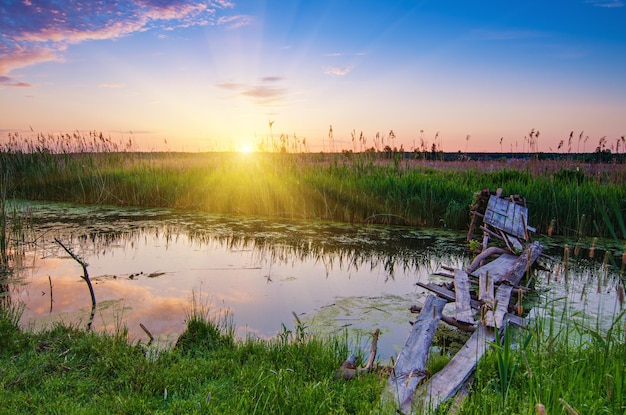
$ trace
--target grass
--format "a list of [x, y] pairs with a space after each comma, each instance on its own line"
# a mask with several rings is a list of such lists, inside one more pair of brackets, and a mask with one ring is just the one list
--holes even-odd
[[616, 317], [612, 326], [606, 332], [568, 320], [556, 325], [557, 315], [546, 315], [533, 321], [528, 334], [517, 336], [520, 346], [508, 352], [508, 369], [517, 369], [507, 373], [501, 361], [503, 353], [499, 347], [487, 358], [480, 362], [471, 393], [462, 405], [460, 414], [492, 413], [507, 414], [534, 414], [538, 406], [544, 407], [547, 414], [565, 413], [574, 414], [623, 414], [626, 410], [626, 337], [624, 329], [624, 311]]
[[335, 379], [334, 372], [350, 352], [346, 341], [318, 338], [308, 335], [305, 328], [293, 331], [286, 329], [275, 338], [267, 341], [255, 339], [236, 340], [221, 320], [213, 320], [202, 313], [192, 314], [188, 320], [188, 326], [173, 349], [160, 350], [137, 343], [130, 344], [123, 327], [114, 333], [99, 334], [59, 325], [38, 333], [23, 332], [17, 326], [16, 310], [5, 310], [0, 315], [1, 366], [0, 391], [1, 413], [134, 413], [212, 413], [216, 414], [373, 413], [379, 410], [379, 399], [383, 384], [378, 374], [367, 374], [352, 383]]
[[[294, 413], [341, 414], [394, 413], [394, 409], [379, 400], [387, 379], [377, 373], [366, 374], [353, 381], [336, 380], [335, 371], [352, 351], [345, 337], [318, 337], [300, 323], [292, 330], [286, 327], [272, 340], [236, 339], [228, 315], [212, 316], [195, 300], [187, 319], [187, 329], [180, 337], [175, 347], [166, 349], [130, 342], [123, 326], [112, 333], [95, 333], [60, 324], [36, 333], [21, 330], [18, 326], [20, 308], [5, 306], [0, 309], [0, 413], [140, 413], [290, 414]], [[458, 414], [502, 413], [533, 414], [539, 404], [548, 413], [590, 414], [624, 413], [626, 408], [626, 334], [623, 326], [625, 311], [618, 314], [608, 330], [602, 330], [555, 307], [546, 307], [547, 312], [533, 320], [527, 332], [505, 331], [504, 341], [480, 362], [469, 395], [458, 408]], [[435, 372], [438, 364], [434, 355], [429, 368]], [[444, 414], [450, 405], [444, 405], [438, 411]]]
[[621, 165], [569, 164], [531, 160], [513, 165], [503, 162], [476, 163], [435, 162], [395, 158], [385, 158], [387, 154], [369, 153], [345, 155], [261, 153], [252, 154], [222, 153], [129, 153], [117, 151], [101, 152], [58, 153], [38, 148], [31, 153], [7, 149], [0, 151], [0, 161], [12, 180], [6, 185], [7, 197], [91, 204], [188, 209], [224, 214], [238, 214], [311, 219], [325, 219], [344, 222], [370, 222], [456, 229], [467, 229], [468, 211], [475, 191], [502, 187], [506, 194], [521, 194], [529, 201], [529, 223], [537, 228], [538, 232], [583, 237], [613, 236], [606, 223], [616, 224], [615, 237], [624, 238], [626, 234], [623, 217], [626, 213], [626, 171]]
[[[500, 163], [478, 165], [466, 163], [439, 164], [393, 157], [382, 160], [374, 154], [314, 155], [290, 154], [161, 154], [123, 153], [118, 145], [94, 133], [88, 137], [44, 137], [23, 147], [9, 147], [0, 152], [2, 188], [2, 217], [0, 241], [7, 247], [17, 220], [8, 221], [6, 199], [14, 197], [82, 203], [169, 207], [222, 213], [324, 219], [354, 222], [372, 221], [432, 227], [466, 228], [472, 193], [485, 187], [523, 195], [531, 202], [529, 222], [543, 232], [571, 235], [581, 241], [588, 236], [611, 236], [616, 242], [625, 238], [626, 174], [621, 166], [589, 165], [553, 165], [535, 160], [515, 167]], [[394, 413], [379, 400], [386, 379], [371, 373], [351, 382], [335, 379], [334, 372], [352, 351], [346, 338], [316, 336], [300, 323], [292, 330], [286, 327], [272, 340], [236, 339], [228, 319], [212, 318], [199, 302], [192, 301], [185, 331], [173, 349], [164, 350], [130, 341], [123, 326], [112, 333], [89, 333], [61, 324], [35, 334], [18, 328], [20, 306], [4, 300], [0, 306], [0, 413], [286, 413]], [[624, 413], [626, 409], [626, 339], [623, 312], [616, 315], [609, 329], [577, 317], [565, 304], [564, 313], [547, 305], [544, 309], [553, 310], [533, 320], [525, 334], [504, 333], [504, 340], [480, 363], [469, 395], [457, 411], [464, 414], [503, 413], [533, 414], [544, 408], [547, 413]], [[429, 366], [433, 371], [443, 363], [433, 358]], [[79, 152], [73, 151], [72, 139], [80, 142]], [[617, 283], [619, 292], [623, 296], [623, 283]]]

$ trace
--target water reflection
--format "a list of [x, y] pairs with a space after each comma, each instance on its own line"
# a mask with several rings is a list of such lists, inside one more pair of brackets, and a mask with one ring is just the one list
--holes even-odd
[[[86, 324], [91, 306], [89, 291], [81, 278], [82, 270], [53, 240], [57, 237], [88, 263], [98, 303], [93, 329], [113, 331], [125, 324], [133, 339], [148, 340], [138, 324], [143, 323], [162, 343], [174, 340], [181, 331], [194, 294], [201, 296], [216, 314], [232, 310], [239, 336], [273, 337], [285, 327], [294, 328], [293, 312], [317, 330], [337, 332], [347, 328], [352, 333], [366, 333], [381, 327], [380, 356], [385, 359], [396, 353], [410, 332], [408, 307], [421, 302], [425, 294], [414, 283], [431, 279], [441, 264], [464, 268], [470, 261], [464, 234], [444, 231], [425, 231], [402, 227], [363, 226], [321, 222], [281, 221], [242, 217], [227, 217], [162, 209], [144, 210], [27, 203], [26, 208], [35, 233], [31, 240], [36, 241], [26, 253], [24, 264], [15, 275], [10, 295], [27, 306], [21, 323], [37, 328], [59, 320], [78, 325]], [[568, 295], [558, 269], [558, 242], [548, 241], [547, 251], [557, 259], [551, 271], [538, 275], [540, 288], [556, 295]], [[595, 274], [595, 269], [588, 267], [572, 270], [569, 287], [584, 279], [584, 268]], [[609, 299], [596, 296], [599, 300], [609, 303]]]

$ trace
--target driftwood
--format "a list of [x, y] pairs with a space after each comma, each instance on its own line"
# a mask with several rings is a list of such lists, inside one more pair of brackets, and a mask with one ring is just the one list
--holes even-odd
[[461, 322], [473, 324], [474, 320], [471, 309], [470, 284], [468, 274], [461, 270], [456, 270], [455, 273], [454, 283], [456, 299], [455, 298], [456, 315], [456, 319]]
[[[512, 294], [517, 294], [517, 312], [521, 315], [521, 295], [528, 289], [518, 285], [541, 254], [541, 244], [529, 242], [529, 231], [536, 231], [526, 223], [528, 212], [523, 199], [516, 195], [501, 199], [502, 190], [498, 189], [494, 196], [485, 188], [479, 195], [473, 208], [468, 241], [472, 239], [472, 233], [482, 219], [483, 249], [466, 270], [445, 267], [437, 274], [454, 280], [439, 284], [418, 282], [415, 284], [432, 292], [423, 308], [412, 307], [411, 312], [420, 311], [420, 315], [415, 322], [405, 346], [401, 351], [383, 397], [393, 396], [398, 413], [422, 413], [436, 410], [441, 403], [466, 388], [478, 362], [498, 337], [498, 330], [502, 330], [508, 324], [525, 325], [524, 318], [509, 312]], [[425, 364], [434, 332], [440, 319], [462, 330], [473, 331], [472, 336], [443, 369], [426, 380]], [[446, 302], [455, 302], [456, 317], [443, 316], [442, 311]], [[499, 247], [487, 247], [490, 237], [497, 239], [506, 245], [507, 249]], [[524, 249], [521, 255], [514, 255]], [[474, 315], [479, 315], [480, 319], [476, 320]]]
[[508, 251], [502, 248], [496, 247], [489, 247], [481, 252], [481, 253], [477, 255], [470, 265], [466, 270], [467, 274], [472, 274], [480, 265], [486, 259], [493, 255], [499, 255], [507, 253]]
[[83, 274], [81, 277], [87, 284], [90, 292], [92, 304], [90, 319], [87, 325], [87, 331], [90, 331], [95, 315], [96, 303], [96, 299], [94, 291], [88, 272], [87, 268], [88, 264], [83, 260], [76, 255], [59, 240], [60, 239], [55, 238], [55, 242], [61, 246], [73, 259], [81, 265], [83, 270]]
[[147, 346], [150, 346], [154, 340], [154, 338], [151, 332], [141, 323], [139, 323], [140, 327], [146, 334], [149, 338], [149, 343], [148, 341]]
[[542, 247], [538, 242], [534, 242], [529, 246], [508, 271], [498, 282], [503, 282], [512, 285], [517, 285], [521, 281], [532, 265], [538, 258], [542, 251]]
[[485, 353], [491, 343], [495, 341], [495, 330], [503, 328], [506, 323], [513, 323], [517, 318], [523, 323], [522, 319], [507, 313], [513, 286], [518, 284], [526, 274], [531, 265], [540, 256], [542, 249], [541, 245], [535, 242], [529, 245], [522, 255], [515, 261], [499, 280], [500, 284], [496, 293], [494, 301], [495, 310], [488, 309], [484, 324], [478, 324], [477, 329], [465, 345], [441, 371], [436, 374], [416, 390], [416, 396], [419, 400], [419, 407], [423, 409], [434, 410], [444, 401], [452, 397], [457, 391], [463, 387], [473, 372], [477, 363]]

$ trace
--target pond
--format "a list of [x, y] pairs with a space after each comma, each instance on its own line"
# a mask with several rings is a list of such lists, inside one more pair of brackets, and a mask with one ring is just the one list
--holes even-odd
[[[185, 322], [193, 303], [206, 306], [213, 318], [224, 318], [233, 324], [238, 336], [268, 338], [295, 328], [298, 319], [313, 332], [347, 334], [355, 346], [367, 349], [368, 333], [380, 328], [379, 357], [386, 361], [401, 349], [410, 331], [410, 306], [422, 304], [427, 294], [414, 283], [444, 280], [433, 275], [444, 265], [464, 268], [472, 261], [465, 234], [444, 230], [422, 230], [414, 228], [225, 216], [165, 209], [138, 209], [46, 203], [19, 202], [18, 207], [27, 218], [31, 230], [26, 234], [27, 248], [14, 270], [8, 294], [10, 301], [23, 303], [25, 307], [21, 322], [24, 327], [38, 329], [59, 321], [84, 327], [90, 318], [91, 301], [87, 285], [81, 278], [83, 268], [55, 242], [55, 237], [87, 263], [97, 302], [93, 328], [113, 333], [125, 325], [132, 341], [149, 341], [142, 325], [163, 345], [171, 344], [185, 328]], [[537, 288], [544, 295], [534, 298], [534, 314], [550, 301], [563, 298], [581, 312], [576, 318], [612, 315], [619, 309], [616, 298], [617, 265], [622, 256], [603, 261], [604, 252], [595, 247], [593, 259], [589, 259], [589, 247], [568, 263], [567, 280], [562, 263], [563, 246], [567, 241], [545, 240], [546, 252], [555, 258], [547, 263], [549, 270], [537, 274]]]

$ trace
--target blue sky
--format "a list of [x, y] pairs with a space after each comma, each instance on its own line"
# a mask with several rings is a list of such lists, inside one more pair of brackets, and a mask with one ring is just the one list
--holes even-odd
[[0, 6], [0, 139], [13, 131], [23, 135], [96, 130], [124, 141], [132, 136], [137, 150], [209, 151], [254, 148], [284, 133], [293, 149], [324, 151], [390, 145], [410, 150], [437, 143], [444, 151], [528, 151], [530, 130], [541, 132], [536, 144], [540, 151], [593, 151], [603, 136], [612, 151], [623, 151], [622, 137], [626, 132], [626, 9], [623, 0], [593, 0], [501, 2], [433, 1], [238, 1], [102, 0], [98, 1], [4, 0]]

